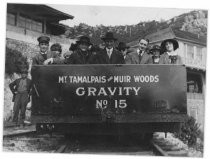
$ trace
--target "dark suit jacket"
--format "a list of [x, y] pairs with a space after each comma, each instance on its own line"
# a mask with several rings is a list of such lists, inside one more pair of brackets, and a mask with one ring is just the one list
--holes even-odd
[[[164, 53], [160, 56], [159, 64], [171, 64], [170, 61], [169, 56], [166, 52]], [[177, 59], [175, 64], [179, 64], [182, 65], [183, 63], [180, 56], [178, 55], [177, 54]]]
[[125, 63], [128, 64], [152, 64], [153, 62], [151, 54], [150, 56], [146, 51], [142, 56], [141, 61], [139, 60], [139, 56], [137, 52], [137, 50], [135, 50], [135, 51], [128, 54], [127, 55], [125, 59]]
[[[18, 79], [17, 79], [11, 83], [9, 85], [10, 89], [14, 95], [16, 91], [17, 92], [21, 78], [20, 78]], [[30, 93], [32, 86], [32, 81], [31, 80], [27, 78], [27, 87], [26, 85], [27, 89], [27, 92]]]
[[[33, 59], [32, 65], [43, 65], [43, 64], [45, 60], [42, 54], [40, 53], [38, 53]], [[59, 59], [59, 55], [54, 52], [48, 51], [47, 52], [47, 59], [52, 58], [56, 59], [54, 60]]]
[[72, 53], [69, 58], [66, 58], [63, 63], [66, 64], [94, 64], [98, 63], [97, 60], [96, 54], [92, 53], [91, 51], [87, 51], [86, 54], [86, 56], [82, 51], [78, 49]]
[[97, 53], [97, 62], [100, 64], [125, 64], [124, 58], [122, 54], [122, 53], [115, 49], [113, 49], [113, 51], [110, 58], [109, 58], [107, 53], [106, 48], [101, 50]]

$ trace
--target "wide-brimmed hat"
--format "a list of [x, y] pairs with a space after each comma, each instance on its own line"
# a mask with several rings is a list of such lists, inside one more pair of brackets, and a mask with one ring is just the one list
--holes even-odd
[[127, 43], [121, 42], [118, 44], [117, 50], [118, 48], [119, 51], [124, 50], [130, 48], [130, 47], [125, 44]]
[[78, 44], [84, 43], [90, 45], [93, 43], [90, 42], [90, 38], [86, 36], [81, 36], [78, 41], [75, 42]]
[[100, 38], [104, 41], [108, 40], [112, 40], [116, 41], [118, 39], [116, 38], [115, 38], [112, 32], [107, 32], [104, 37]]
[[40, 43], [45, 43], [49, 44], [50, 38], [46, 36], [41, 36], [37, 38], [37, 41]]
[[173, 43], [174, 49], [175, 51], [178, 47], [179, 49], [179, 45], [177, 40], [173, 39], [168, 39], [164, 40], [161, 44], [161, 49], [165, 50], [165, 48], [166, 42], [170, 42]]

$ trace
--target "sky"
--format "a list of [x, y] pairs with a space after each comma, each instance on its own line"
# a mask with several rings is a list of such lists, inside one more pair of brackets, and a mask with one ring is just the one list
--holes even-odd
[[54, 8], [63, 12], [74, 16], [74, 20], [67, 20], [60, 22], [71, 26], [77, 25], [80, 23], [85, 23], [89, 25], [94, 26], [102, 24], [106, 26], [113, 25], [128, 25], [137, 24], [141, 21], [145, 21], [156, 20], [158, 21], [162, 19], [166, 20], [170, 19], [175, 16], [191, 11], [193, 10], [187, 9], [167, 9], [159, 8], [127, 7], [123, 7], [101, 6], [95, 6], [75, 5], [49, 5], [49, 6]]

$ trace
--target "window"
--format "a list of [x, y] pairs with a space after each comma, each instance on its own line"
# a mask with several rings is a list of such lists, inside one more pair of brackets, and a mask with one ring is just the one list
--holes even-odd
[[7, 14], [7, 24], [14, 25], [16, 24], [16, 20], [15, 22], [16, 16], [14, 14], [8, 13]]
[[192, 93], [202, 93], [202, 88], [203, 84], [202, 82], [201, 75], [193, 73], [188, 72], [187, 77], [187, 92]]
[[194, 49], [193, 45], [187, 45], [187, 57], [191, 59], [194, 59]]
[[35, 31], [40, 32], [42, 32], [42, 23], [35, 20], [31, 19], [21, 16], [18, 18], [18, 26], [21, 27], [22, 27], [26, 29]]
[[196, 49], [197, 55], [197, 59], [200, 61], [202, 61], [202, 48], [201, 47], [197, 47]]

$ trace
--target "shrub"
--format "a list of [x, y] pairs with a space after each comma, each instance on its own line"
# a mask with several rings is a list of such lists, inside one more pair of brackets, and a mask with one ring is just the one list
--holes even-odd
[[7, 47], [6, 48], [6, 57], [5, 61], [6, 59], [5, 66], [5, 73], [8, 75], [12, 75], [14, 73], [18, 73], [18, 75], [21, 71], [21, 70], [25, 68], [28, 69], [29, 66], [27, 61], [27, 57], [24, 57], [21, 52], [17, 51], [18, 50], [13, 50]]
[[200, 127], [198, 123], [196, 123], [196, 121], [193, 117], [189, 116], [188, 116], [186, 120], [181, 126], [181, 130], [179, 134], [177, 133], [174, 135], [177, 137], [185, 143], [189, 145], [190, 146], [196, 146], [197, 138], [200, 137], [201, 133], [201, 132], [199, 128]]

